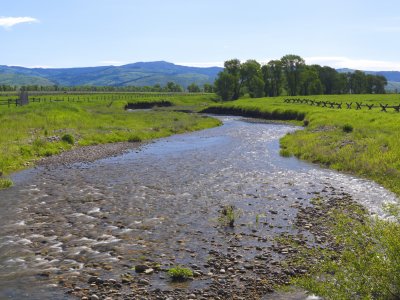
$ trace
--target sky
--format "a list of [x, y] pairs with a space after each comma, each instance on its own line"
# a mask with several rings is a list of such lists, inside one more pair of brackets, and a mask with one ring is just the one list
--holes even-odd
[[234, 58], [242, 60], [253, 59], [265, 63], [272, 59], [278, 59], [287, 54], [295, 54], [304, 58], [307, 64], [319, 64], [339, 68], [344, 67], [363, 70], [400, 70], [400, 0], [394, 0], [231, 0], [0, 0], [0, 65], [35, 67], [77, 67], [107, 65], [119, 65], [143, 61], [166, 61], [178, 64], [204, 67], [211, 66], [222, 66], [224, 61]]

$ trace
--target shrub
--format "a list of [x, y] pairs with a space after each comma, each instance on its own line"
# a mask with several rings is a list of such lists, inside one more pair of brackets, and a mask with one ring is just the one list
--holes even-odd
[[179, 266], [171, 268], [168, 271], [168, 275], [173, 279], [171, 280], [179, 281], [183, 281], [188, 279], [188, 278], [193, 276], [193, 271], [188, 268], [186, 268]]
[[63, 141], [69, 144], [73, 145], [74, 143], [74, 137], [70, 134], [64, 134], [61, 139]]
[[141, 142], [142, 140], [139, 136], [135, 135], [133, 135], [128, 138], [128, 142]]
[[343, 132], [348, 133], [352, 132], [353, 130], [353, 126], [349, 124], [344, 124], [342, 128]]

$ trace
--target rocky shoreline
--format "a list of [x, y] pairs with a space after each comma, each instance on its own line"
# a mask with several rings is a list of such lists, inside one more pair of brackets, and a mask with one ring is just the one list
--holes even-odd
[[[322, 191], [313, 193], [312, 203], [306, 203], [299, 201], [294, 205], [298, 210], [296, 217], [293, 233], [282, 233], [280, 237], [273, 240], [271, 246], [261, 247], [259, 243], [270, 239], [259, 234], [257, 230], [252, 230], [252, 234], [234, 232], [224, 229], [229, 246], [225, 248], [211, 237], [207, 260], [200, 265], [193, 264], [188, 267], [192, 270], [195, 276], [185, 283], [176, 284], [167, 276], [168, 262], [151, 258], [147, 258], [142, 266], [147, 272], [137, 272], [133, 263], [127, 264], [118, 277], [110, 278], [99, 276], [95, 271], [86, 277], [74, 282], [68, 281], [62, 282], [68, 293], [83, 300], [110, 299], [138, 299], [142, 300], [159, 299], [169, 300], [182, 299], [215, 299], [219, 300], [228, 299], [244, 300], [249, 299], [322, 299], [317, 297], [308, 297], [306, 292], [297, 290], [286, 292], [280, 292], [281, 288], [290, 286], [291, 278], [308, 274], [310, 265], [318, 263], [319, 258], [308, 255], [304, 256], [311, 249], [328, 249], [340, 252], [340, 246], [335, 243], [330, 231], [329, 224], [332, 220], [332, 212], [338, 209], [342, 210], [349, 207], [361, 207], [352, 200], [350, 195], [339, 191], [332, 187], [328, 187]], [[152, 285], [155, 277], [168, 283], [166, 288], [158, 288]], [[256, 246], [252, 247], [244, 246], [241, 242], [245, 235], [253, 240]], [[191, 284], [196, 281], [205, 283], [203, 288], [190, 288]], [[246, 259], [250, 252], [257, 252], [253, 259]], [[303, 258], [301, 263], [297, 262], [300, 254]], [[279, 217], [273, 210], [272, 215]], [[243, 228], [246, 224], [238, 224]], [[354, 215], [355, 219], [362, 217]]]
[[94, 145], [88, 146], [78, 147], [68, 151], [63, 152], [58, 155], [43, 158], [37, 161], [36, 165], [40, 166], [44, 166], [48, 167], [55, 166], [65, 165], [77, 163], [88, 163], [93, 162], [97, 160], [119, 155], [127, 152], [133, 150], [138, 150], [146, 143], [142, 142], [120, 142], [116, 143], [112, 143]]

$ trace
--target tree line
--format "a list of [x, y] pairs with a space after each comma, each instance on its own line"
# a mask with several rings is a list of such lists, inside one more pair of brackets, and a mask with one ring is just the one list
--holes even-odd
[[164, 86], [159, 85], [161, 84], [156, 84], [152, 86], [125, 86], [121, 87], [115, 86], [64, 86], [52, 85], [48, 86], [34, 85], [15, 86], [11, 85], [0, 85], [0, 91], [6, 92], [21, 91], [19, 90], [30, 91], [41, 91], [45, 92], [47, 91], [52, 92], [56, 91], [65, 92], [71, 91], [82, 92], [183, 92], [198, 93], [202, 92], [209, 93], [214, 93], [214, 87], [212, 84], [206, 83], [201, 87], [194, 83], [191, 84], [185, 89], [180, 85], [173, 82], [169, 82]]
[[313, 65], [306, 65], [304, 59], [297, 55], [285, 55], [279, 60], [272, 60], [263, 66], [255, 60], [248, 60], [242, 63], [237, 59], [232, 59], [224, 62], [224, 71], [219, 73], [214, 83], [215, 91], [223, 100], [235, 100], [247, 93], [251, 98], [270, 97], [285, 95], [293, 96], [302, 95], [337, 94], [367, 94], [369, 93], [384, 94], [387, 83], [387, 79], [383, 76], [366, 74], [362, 71], [358, 71], [345, 73], [339, 73], [333, 68], [327, 66]]

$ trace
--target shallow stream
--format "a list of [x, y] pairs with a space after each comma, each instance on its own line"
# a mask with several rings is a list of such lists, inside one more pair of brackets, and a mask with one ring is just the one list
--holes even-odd
[[[295, 158], [279, 157], [279, 138], [299, 128], [294, 126], [248, 121], [235, 117], [221, 117], [224, 125], [216, 128], [157, 140], [137, 151], [87, 164], [76, 164], [69, 166], [34, 169], [14, 174], [15, 187], [0, 192], [0, 299], [75, 299], [58, 286], [73, 287], [84, 285], [91, 274], [117, 279], [139, 262], [147, 260], [166, 266], [179, 264], [198, 267], [205, 273], [211, 271], [202, 265], [210, 257], [210, 250], [228, 252], [232, 249], [231, 241], [227, 239], [218, 219], [223, 205], [234, 205], [240, 212], [233, 231], [241, 237], [240, 244], [235, 249], [245, 263], [253, 260], [260, 248], [271, 246], [274, 237], [283, 232], [293, 232], [297, 230], [293, 225], [298, 206], [323, 193], [349, 193], [355, 200], [364, 204], [371, 212], [383, 216], [382, 203], [396, 201], [396, 197], [375, 183], [299, 161]], [[149, 275], [150, 288], [167, 289], [174, 288], [163, 274]], [[208, 279], [195, 280], [183, 288], [200, 289], [211, 283]], [[279, 254], [271, 254], [269, 260], [280, 260]]]

